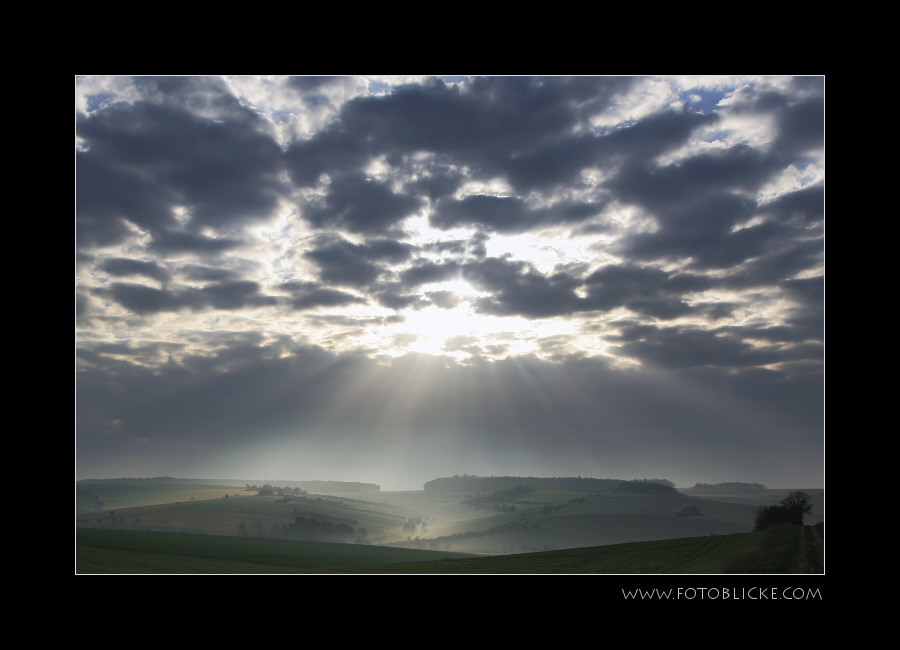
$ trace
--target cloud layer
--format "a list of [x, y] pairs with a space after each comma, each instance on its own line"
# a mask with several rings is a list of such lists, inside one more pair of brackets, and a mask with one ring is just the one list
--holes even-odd
[[819, 77], [663, 78], [625, 77], [350, 78], [346, 77], [86, 77], [76, 79], [76, 447], [78, 476], [176, 475], [367, 480], [410, 487], [443, 473], [547, 473], [621, 477], [657, 475], [683, 482], [741, 480], [810, 487], [823, 481], [824, 195], [824, 79]]

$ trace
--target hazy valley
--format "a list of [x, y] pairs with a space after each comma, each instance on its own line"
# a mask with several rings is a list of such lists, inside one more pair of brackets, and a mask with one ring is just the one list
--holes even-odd
[[[664, 565], [699, 573], [756, 572], [741, 568], [738, 556], [748, 556], [757, 550], [766, 533], [754, 532], [754, 512], [783, 498], [792, 490], [770, 489], [758, 484], [725, 484], [678, 489], [660, 480], [625, 481], [612, 479], [456, 476], [427, 482], [421, 491], [383, 492], [374, 484], [327, 482], [296, 482], [250, 483], [237, 480], [137, 479], [78, 481], [76, 489], [76, 572], [103, 572], [96, 545], [116, 540], [135, 540], [137, 535], [169, 533], [167, 558], [188, 538], [211, 544], [221, 537], [237, 538], [246, 542], [292, 544], [298, 556], [302, 545], [317, 544], [340, 548], [350, 567], [376, 549], [435, 552], [434, 560], [462, 553], [486, 556], [528, 556], [573, 550], [621, 553], [629, 545], [635, 564], [618, 556], [611, 568], [617, 573], [659, 572]], [[664, 564], [643, 564], [634, 543], [655, 543], [668, 542]], [[806, 490], [813, 504], [805, 524], [824, 522], [824, 491]], [[602, 565], [584, 559], [566, 569], [559, 566], [549, 572], [605, 572]], [[715, 551], [720, 554], [705, 570], [687, 561]], [[801, 572], [823, 572], [822, 560], [817, 560]], [[126, 563], [120, 566], [123, 573], [146, 572]], [[313, 572], [337, 570], [336, 566], [309, 566]], [[181, 572], [163, 561], [160, 572]], [[379, 563], [402, 562], [397, 554]], [[111, 546], [105, 551], [116, 573]], [[515, 572], [519, 570], [497, 568], [488, 572]], [[145, 571], [156, 572], [150, 559]], [[211, 572], [232, 572], [227, 566]], [[431, 571], [451, 572], [431, 565]]]

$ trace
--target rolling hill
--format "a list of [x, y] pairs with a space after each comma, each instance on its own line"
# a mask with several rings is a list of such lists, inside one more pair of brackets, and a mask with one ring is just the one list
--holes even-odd
[[[312, 494], [289, 490], [241, 490], [234, 486], [163, 482], [105, 481], [76, 486], [77, 572], [104, 571], [104, 566], [139, 567], [154, 550], [98, 545], [91, 535], [137, 533], [179, 533], [182, 540], [197, 536], [189, 545], [278, 542], [297, 553], [297, 543], [336, 543], [343, 548], [339, 556], [401, 551], [438, 553], [441, 562], [452, 554], [505, 556], [491, 568], [459, 565], [457, 555], [452, 566], [433, 565], [422, 571], [455, 572], [569, 572], [567, 561], [556, 555], [549, 571], [535, 569], [545, 560], [539, 554], [570, 551], [581, 559], [572, 564], [574, 572], [671, 572], [680, 567], [704, 573], [723, 571], [723, 562], [758, 551], [761, 535], [752, 533], [753, 509], [774, 499], [783, 491], [766, 491], [748, 495], [688, 495], [670, 488], [649, 492], [621, 490], [607, 484], [600, 491], [574, 489], [556, 489], [551, 483], [513, 490], [507, 487], [476, 499], [456, 490], [433, 489], [413, 492], [366, 491]], [[166, 551], [171, 572], [269, 572], [275, 569], [259, 566], [255, 552], [246, 551], [246, 559], [214, 553], [175, 565], [170, 560], [179, 554]], [[664, 560], [638, 561], [637, 547], [630, 547], [631, 563], [609, 560], [610, 549], [645, 543], [668, 543]], [[276, 571], [343, 570], [352, 565], [279, 566]], [[527, 556], [540, 564], [511, 567], [512, 556]], [[242, 567], [220, 565], [223, 560], [249, 562]], [[406, 563], [408, 559], [380, 560], [376, 564]], [[95, 503], [114, 504], [116, 508], [90, 509]], [[765, 567], [757, 561], [747, 572]], [[208, 539], [212, 536], [232, 539], [228, 542]], [[104, 554], [119, 560], [101, 560]]]

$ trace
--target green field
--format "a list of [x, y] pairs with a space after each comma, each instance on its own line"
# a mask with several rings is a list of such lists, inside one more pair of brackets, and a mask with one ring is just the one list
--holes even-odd
[[687, 538], [487, 557], [476, 557], [452, 553], [361, 545], [148, 532], [93, 529], [79, 530], [76, 539], [76, 572], [80, 574], [114, 573], [119, 574], [276, 574], [280, 573], [487, 574], [715, 574], [738, 573], [821, 573], [821, 564], [803, 569], [794, 565], [798, 552], [798, 542], [810, 527], [790, 527], [787, 531]]
[[[372, 565], [417, 562], [445, 558], [448, 554], [365, 545], [270, 539], [261, 539], [204, 535], [99, 529], [79, 529], [76, 536], [76, 573], [94, 573], [138, 574], [157, 573], [267, 574], [272, 573], [314, 573], [354, 567], [364, 569]], [[466, 557], [459, 554], [449, 554], [453, 557]]]
[[364, 573], [390, 573], [537, 574], [713, 574], [724, 574], [735, 558], [751, 554], [760, 547], [765, 537], [765, 533], [745, 533], [733, 535], [700, 537], [575, 548], [565, 550], [515, 554], [467, 559], [441, 560], [425, 565], [390, 566], [368, 567]]

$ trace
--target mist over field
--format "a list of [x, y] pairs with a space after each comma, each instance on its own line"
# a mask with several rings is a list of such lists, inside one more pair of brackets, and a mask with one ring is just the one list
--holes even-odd
[[777, 487], [824, 487], [824, 76], [507, 77], [225, 76], [189, 77], [76, 77], [76, 478], [176, 476], [280, 480], [340, 480], [378, 483], [382, 490], [419, 490], [433, 478], [460, 474], [670, 479], [679, 486], [741, 480]]

